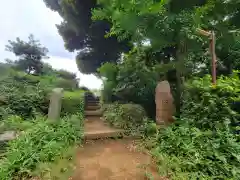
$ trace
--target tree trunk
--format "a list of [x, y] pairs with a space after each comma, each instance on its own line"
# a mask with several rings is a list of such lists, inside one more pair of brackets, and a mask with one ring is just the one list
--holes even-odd
[[182, 90], [181, 85], [182, 87], [181, 80], [181, 73], [179, 69], [177, 67], [176, 69], [176, 97], [175, 101], [176, 111], [176, 115], [179, 116], [180, 116], [181, 104], [181, 96]]
[[185, 51], [185, 47], [178, 47], [177, 51], [176, 52], [176, 100], [175, 98], [176, 112], [177, 116], [180, 116], [181, 110], [181, 98], [183, 91], [183, 86], [182, 88], [183, 81], [182, 83], [183, 78], [182, 77], [184, 70], [184, 61]]

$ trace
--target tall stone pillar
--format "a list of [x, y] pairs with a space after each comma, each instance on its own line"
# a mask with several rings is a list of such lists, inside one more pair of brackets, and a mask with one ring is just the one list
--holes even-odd
[[57, 88], [53, 89], [50, 99], [50, 101], [48, 113], [48, 119], [51, 121], [57, 121], [60, 117], [62, 102], [63, 92], [63, 88]]

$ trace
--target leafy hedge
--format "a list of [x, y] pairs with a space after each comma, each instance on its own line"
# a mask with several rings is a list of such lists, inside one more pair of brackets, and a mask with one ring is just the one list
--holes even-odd
[[[43, 115], [47, 115], [48, 111], [49, 103], [49, 96], [52, 89], [58, 87], [63, 87], [58, 83], [63, 81], [67, 82], [74, 83], [73, 81], [54, 77], [55, 76], [40, 76], [28, 75], [23, 72], [16, 72], [12, 70], [7, 75], [0, 78], [0, 119], [4, 119], [7, 115], [16, 115], [20, 116], [25, 119], [33, 118], [40, 114]], [[71, 90], [71, 91], [65, 91], [63, 99], [63, 108], [62, 115], [73, 114], [77, 112], [80, 113], [83, 111], [83, 90], [76, 90], [72, 91], [75, 88], [71, 85], [63, 88]]]
[[72, 91], [74, 92], [69, 91], [65, 91], [64, 94], [62, 101], [62, 108], [61, 112], [62, 116], [66, 115], [70, 114], [68, 115], [79, 113], [83, 113], [84, 109], [84, 91], [82, 90], [78, 90], [80, 91]]
[[38, 114], [47, 114], [48, 108], [48, 102], [47, 97], [48, 91], [37, 84], [33, 85], [23, 82], [19, 82], [11, 77], [10, 77], [0, 80], [0, 82], [1, 103], [0, 104], [1, 108], [0, 115], [2, 120], [6, 114], [18, 115], [24, 118], [31, 118]]
[[[236, 105], [240, 100], [240, 80], [237, 73], [234, 73], [231, 77], [227, 77], [221, 76], [218, 80], [216, 88], [213, 88], [210, 82], [210, 76], [206, 76], [203, 78], [195, 79], [191, 81], [186, 84], [185, 89], [185, 93], [183, 101], [183, 105], [181, 117], [188, 118], [191, 123], [199, 128], [208, 130], [209, 129], [223, 128], [230, 127], [240, 121], [240, 115], [239, 117], [240, 112]], [[238, 110], [233, 112], [233, 109]]]
[[198, 78], [187, 83], [185, 87], [185, 93], [183, 101], [183, 110], [180, 119], [173, 125], [163, 130], [163, 129], [153, 136], [147, 139], [148, 145], [151, 145], [151, 151], [159, 166], [159, 171], [165, 175], [171, 176], [171, 179], [192, 179], [239, 179], [240, 175], [240, 137], [237, 131], [239, 128], [239, 112], [233, 111], [233, 102], [239, 102], [240, 94], [240, 81], [238, 75], [236, 73], [231, 77], [222, 77], [218, 79], [217, 88], [212, 87], [210, 77]]
[[146, 113], [144, 109], [144, 108], [139, 105], [135, 104], [121, 104], [115, 103], [107, 106], [103, 114], [104, 120], [113, 126], [117, 128], [120, 128], [133, 131], [136, 129], [137, 129], [143, 125], [146, 119]]
[[56, 75], [43, 75], [39, 76], [23, 73], [25, 72], [12, 71], [10, 71], [12, 72], [8, 75], [18, 82], [25, 83], [32, 85], [36, 85], [37, 84], [44, 88], [48, 89], [57, 88], [55, 87], [62, 88], [65, 90], [76, 90], [78, 86], [77, 83], [78, 82], [74, 79], [65, 79]]
[[[75, 115], [62, 119], [57, 123], [54, 124], [50, 123], [43, 118], [38, 118], [34, 121], [33, 121], [31, 126], [27, 125], [23, 133], [16, 139], [10, 142], [4, 159], [0, 161], [0, 179], [5, 180], [30, 178], [33, 174], [32, 173], [41, 163], [48, 162], [53, 162], [67, 150], [71, 146], [78, 143], [81, 143], [81, 139], [83, 135], [83, 118], [82, 114], [78, 114], [80, 115]], [[13, 125], [13, 122], [18, 123], [16, 121], [18, 118], [21, 124], [25, 122], [18, 117], [11, 117], [15, 119], [9, 123]]]
[[116, 65], [111, 63], [107, 63], [103, 64], [99, 70], [101, 75], [105, 78], [103, 82], [103, 89], [101, 94], [103, 103], [108, 103], [112, 102], [119, 101], [126, 103], [130, 103], [132, 102], [136, 104], [140, 104], [145, 110], [150, 117], [155, 117], [155, 108], [151, 108], [155, 106], [155, 89], [157, 84], [159, 73], [152, 67], [146, 65], [145, 59], [142, 58], [141, 54], [135, 52], [124, 55], [124, 60], [120, 63]]

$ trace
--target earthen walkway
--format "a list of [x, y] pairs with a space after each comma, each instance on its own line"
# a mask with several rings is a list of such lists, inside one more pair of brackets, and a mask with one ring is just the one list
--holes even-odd
[[153, 168], [150, 156], [146, 154], [137, 151], [134, 140], [126, 139], [121, 140], [107, 140], [89, 141], [85, 144], [83, 148], [79, 149], [77, 157], [77, 166], [76, 171], [73, 177], [73, 180], [143, 180], [148, 179], [146, 175], [147, 172], [151, 172], [155, 178], [153, 179], [159, 180], [163, 178], [158, 177], [155, 169]]
[[[156, 169], [155, 170], [150, 156], [145, 153], [139, 151], [137, 147], [138, 140], [134, 140], [133, 138], [126, 138], [124, 139], [109, 139], [87, 140], [83, 146], [78, 152], [76, 162], [76, 169], [73, 177], [71, 178], [74, 180], [142, 180], [149, 179], [145, 174], [150, 173], [155, 177], [154, 180], [159, 180], [163, 179], [158, 176]], [[93, 122], [97, 119], [88, 119], [84, 127], [92, 132], [109, 131], [115, 130], [107, 126], [99, 119], [98, 122]]]
[[153, 176], [155, 180], [163, 180], [158, 175], [157, 177], [156, 169], [152, 168], [154, 167], [150, 156], [137, 150], [136, 140], [128, 138], [118, 139], [105, 139], [108, 137], [118, 137], [123, 134], [124, 130], [117, 129], [110, 127], [104, 123], [101, 119], [101, 113], [99, 109], [99, 101], [92, 97], [88, 95], [86, 103], [87, 106], [85, 112], [86, 117], [85, 124], [85, 143], [82, 148], [78, 150], [76, 161], [76, 169], [74, 174], [72, 178], [74, 180], [141, 180], [150, 179], [146, 177], [146, 173], [150, 172]]

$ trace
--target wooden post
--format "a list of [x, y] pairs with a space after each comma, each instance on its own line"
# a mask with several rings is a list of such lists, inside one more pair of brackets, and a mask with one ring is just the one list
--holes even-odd
[[215, 87], [216, 83], [216, 63], [217, 59], [216, 61], [215, 45], [215, 34], [212, 30], [211, 35], [211, 39], [210, 37], [211, 42], [210, 43], [210, 50], [212, 57], [212, 64], [211, 62], [212, 66], [212, 82]]
[[211, 63], [212, 80], [213, 86], [216, 86], [216, 64], [217, 58], [216, 60], [215, 44], [216, 44], [215, 35], [214, 31], [211, 31], [211, 32], [200, 29], [197, 29], [197, 32], [202, 35], [210, 38], [210, 50], [212, 58]]

